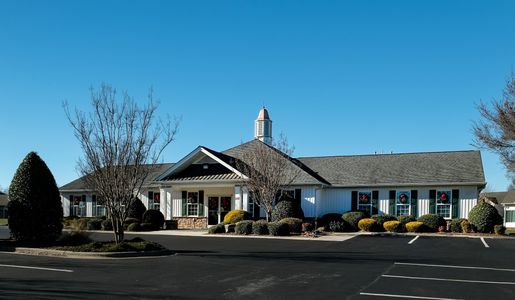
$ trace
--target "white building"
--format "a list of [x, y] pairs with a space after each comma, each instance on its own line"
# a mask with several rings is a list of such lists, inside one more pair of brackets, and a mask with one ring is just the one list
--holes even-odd
[[[417, 217], [429, 213], [435, 213], [447, 218], [467, 218], [469, 210], [476, 205], [479, 193], [486, 185], [480, 151], [449, 151], [436, 152], [314, 157], [288, 157], [290, 167], [298, 170], [299, 174], [291, 187], [290, 194], [300, 203], [306, 218], [320, 217], [327, 213], [341, 213], [352, 210], [365, 210], [373, 214], [413, 215]], [[272, 123], [267, 110], [262, 108], [255, 123], [254, 140], [220, 152], [215, 151], [203, 146], [199, 146], [175, 164], [164, 164], [157, 166], [156, 171], [145, 185], [145, 192], [139, 197], [148, 208], [160, 209], [166, 219], [178, 220], [179, 228], [203, 228], [220, 222], [228, 211], [235, 209], [243, 209], [252, 213], [256, 218], [264, 214], [258, 207], [254, 206], [244, 183], [245, 176], [237, 167], [237, 161], [243, 159], [242, 154], [252, 147], [268, 147], [272, 152]], [[65, 215], [95, 216], [104, 213], [104, 208], [96, 203], [96, 197], [93, 191], [86, 189], [80, 178], [60, 188]]]

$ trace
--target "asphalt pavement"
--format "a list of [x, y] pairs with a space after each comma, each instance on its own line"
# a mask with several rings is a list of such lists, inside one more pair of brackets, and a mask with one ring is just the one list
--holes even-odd
[[[112, 299], [120, 298], [139, 299], [324, 299], [328, 298], [349, 299], [393, 299], [401, 297], [410, 299], [515, 299], [515, 262], [512, 258], [515, 250], [515, 239], [485, 239], [486, 245], [479, 239], [457, 238], [421, 237], [413, 241], [414, 237], [360, 236], [341, 242], [284, 240], [276, 239], [211, 238], [201, 237], [145, 235], [145, 239], [156, 241], [177, 252], [174, 256], [125, 259], [76, 259], [41, 257], [0, 253], [0, 298], [78, 299], [87, 298]], [[91, 236], [96, 239], [111, 239], [111, 234], [96, 233]]]

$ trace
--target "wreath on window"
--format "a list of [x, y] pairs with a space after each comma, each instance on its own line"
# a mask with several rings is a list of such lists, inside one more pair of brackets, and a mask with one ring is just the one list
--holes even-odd
[[441, 203], [447, 203], [449, 199], [449, 198], [446, 192], [439, 192], [439, 194], [438, 198]]
[[399, 196], [399, 199], [400, 203], [405, 204], [408, 202], [408, 198], [409, 198], [405, 193], [401, 193]]
[[367, 203], [369, 201], [369, 197], [368, 194], [364, 193], [360, 195], [360, 201], [363, 203]]

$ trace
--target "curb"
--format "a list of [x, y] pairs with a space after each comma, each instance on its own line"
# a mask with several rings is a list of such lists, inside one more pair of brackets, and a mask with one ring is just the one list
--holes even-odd
[[7, 253], [12, 253], [24, 255], [40, 256], [55, 257], [70, 258], [81, 259], [104, 259], [127, 258], [138, 258], [143, 257], [162, 256], [166, 256], [175, 255], [175, 252], [167, 249], [165, 250], [161, 250], [141, 252], [131, 251], [133, 252], [79, 252], [59, 250], [49, 249], [32, 248], [22, 247], [18, 247], [13, 251], [5, 251], [0, 248], [0, 252]]

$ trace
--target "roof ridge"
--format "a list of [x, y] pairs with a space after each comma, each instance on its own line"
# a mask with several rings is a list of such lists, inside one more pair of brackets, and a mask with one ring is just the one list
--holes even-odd
[[411, 152], [391, 153], [369, 154], [362, 154], [342, 155], [338, 155], [316, 156], [304, 156], [296, 157], [297, 159], [310, 158], [325, 158], [346, 157], [355, 157], [376, 156], [390, 156], [399, 155], [397, 156], [403, 155], [424, 154], [429, 154], [450, 153], [476, 152], [480, 153], [480, 150], [452, 150], [450, 151], [441, 151]]

